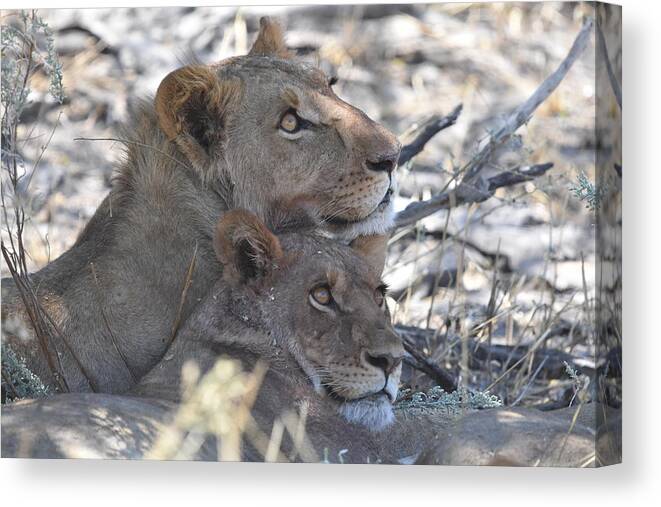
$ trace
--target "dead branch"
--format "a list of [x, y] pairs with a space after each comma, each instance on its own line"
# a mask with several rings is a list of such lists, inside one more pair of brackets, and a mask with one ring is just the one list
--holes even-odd
[[[493, 192], [489, 193], [489, 188], [492, 184], [498, 187], [512, 185], [544, 173], [550, 168], [550, 164], [538, 165], [519, 170], [517, 175], [513, 176], [509, 171], [500, 174], [490, 179], [487, 185], [477, 177], [480, 172], [498, 147], [502, 145], [523, 125], [529, 121], [535, 111], [550, 95], [562, 81], [575, 62], [584, 51], [588, 43], [594, 22], [591, 18], [588, 18], [581, 29], [567, 55], [554, 72], [548, 76], [529, 98], [512, 112], [498, 129], [482, 142], [478, 153], [458, 172], [464, 176], [459, 185], [454, 189], [442, 192], [425, 201], [412, 203], [397, 215], [395, 221], [395, 228], [407, 226], [439, 210], [466, 203], [483, 201], [491, 196]], [[518, 176], [523, 179], [517, 181]]]
[[553, 163], [546, 163], [515, 168], [498, 174], [486, 180], [479, 179], [474, 184], [460, 183], [456, 188], [439, 193], [427, 200], [409, 204], [404, 210], [398, 213], [395, 219], [395, 229], [411, 225], [423, 218], [443, 209], [448, 209], [462, 204], [483, 202], [492, 196], [498, 188], [510, 186], [523, 182], [532, 180], [542, 175], [553, 167]]
[[401, 151], [398, 164], [401, 166], [405, 164], [422, 151], [429, 140], [441, 131], [455, 124], [463, 108], [463, 104], [459, 104], [451, 113], [445, 116], [435, 115], [425, 122], [418, 130], [417, 136], [408, 144], [403, 147]]
[[[481, 367], [478, 362], [495, 361], [499, 363], [502, 367], [506, 368], [513, 364], [518, 364], [522, 363], [524, 359], [528, 358], [531, 352], [531, 347], [524, 345], [515, 346], [494, 344], [490, 345], [486, 343], [472, 343], [473, 350], [472, 359], [476, 361], [475, 368]], [[565, 362], [574, 366], [574, 357], [560, 350], [548, 348], [540, 348], [535, 350], [535, 355], [532, 357], [531, 368], [543, 371], [548, 378], [559, 378], [563, 376], [565, 371]]]
[[555, 71], [550, 75], [543, 82], [527, 100], [516, 108], [507, 118], [501, 127], [482, 142], [482, 147], [478, 153], [467, 165], [462, 172], [464, 173], [464, 182], [468, 182], [474, 179], [498, 146], [500, 146], [510, 138], [520, 127], [528, 122], [537, 108], [545, 101], [563, 80], [577, 59], [581, 56], [589, 41], [594, 22], [592, 18], [588, 18], [576, 38], [568, 54]]
[[[4, 240], [0, 246], [5, 263], [10, 273], [26, 311], [27, 316], [35, 332], [38, 346], [45, 358], [50, 372], [54, 381], [61, 392], [68, 392], [69, 388], [63, 373], [60, 357], [55, 347], [51, 342], [53, 334], [48, 324], [47, 315], [36, 295], [29, 279], [23, 237], [25, 222], [25, 213], [21, 202], [18, 196], [18, 189], [20, 178], [18, 167], [17, 135], [18, 121], [17, 115], [12, 116], [5, 108], [2, 118], [3, 130], [3, 148], [2, 153], [3, 170], [7, 170], [8, 186], [13, 190], [13, 219], [15, 231], [13, 231], [7, 211], [8, 207], [5, 198], [5, 183], [3, 182], [0, 197], [3, 216], [8, 235], [9, 248], [5, 247]], [[18, 93], [23, 94], [26, 87], [32, 64], [32, 43], [31, 41], [27, 59], [27, 65], [21, 88]]]
[[[468, 348], [471, 352], [470, 368], [481, 369], [485, 361], [497, 361], [503, 369], [514, 370], [521, 366], [532, 355], [531, 366], [534, 370], [538, 368], [548, 378], [561, 378], [565, 373], [565, 363], [577, 368], [574, 356], [560, 350], [541, 346], [489, 344], [476, 338], [478, 326], [469, 332]], [[397, 325], [396, 329], [402, 338], [406, 352], [411, 356], [412, 361], [408, 361], [413, 368], [427, 375], [445, 390], [449, 392], [457, 387], [452, 375], [429, 359], [422, 350], [430, 338], [434, 338], [438, 334], [436, 330], [403, 325]], [[571, 329], [565, 324], [558, 324], [545, 333], [545, 341], [552, 337], [570, 333]], [[456, 339], [454, 345], [449, 346], [449, 351], [455, 350], [460, 344], [460, 340]]]
[[179, 329], [183, 313], [184, 305], [185, 305], [188, 291], [192, 282], [192, 277], [194, 273], [197, 258], [198, 246], [196, 241], [193, 253], [186, 275], [180, 296], [180, 300], [177, 312], [167, 344], [166, 351], [174, 339]]
[[596, 36], [598, 47], [604, 59], [609, 80], [612, 89], [618, 105], [621, 110], [622, 107], [622, 94], [621, 87], [614, 73], [610, 59], [604, 35], [599, 22], [596, 23]]
[[406, 362], [415, 369], [424, 373], [432, 379], [438, 385], [447, 392], [452, 392], [457, 389], [457, 385], [453, 376], [424, 356], [424, 354], [417, 349], [404, 337], [403, 342], [405, 350], [412, 358]]
[[97, 138], [81, 137], [77, 137], [72, 140], [75, 141], [106, 141], [117, 142], [122, 143], [126, 145], [132, 145], [144, 148], [152, 149], [154, 151], [166, 157], [184, 168], [188, 170], [193, 170], [190, 166], [181, 161], [167, 153], [153, 146], [142, 143], [135, 141], [130, 140], [111, 137]]
[[[19, 183], [26, 174], [20, 174], [19, 165], [20, 156], [18, 146], [18, 129], [21, 116], [29, 90], [28, 83], [39, 63], [34, 58], [39, 52], [36, 43], [37, 32], [42, 25], [34, 10], [29, 15], [25, 14], [21, 16], [23, 25], [16, 33], [22, 40], [22, 48], [17, 52], [11, 51], [5, 56], [3, 40], [3, 58], [7, 57], [15, 63], [25, 61], [24, 67], [18, 63], [16, 76], [11, 92], [2, 95], [2, 171], [6, 171], [7, 183], [3, 179], [0, 192], [0, 204], [7, 234], [8, 248], [3, 240], [0, 245], [3, 257], [25, 309], [26, 315], [34, 330], [37, 344], [45, 359], [52, 378], [61, 392], [67, 392], [69, 387], [63, 373], [60, 355], [52, 341], [55, 335], [59, 335], [65, 345], [69, 347], [54, 322], [43, 307], [33, 287], [28, 273], [23, 233], [26, 221], [25, 212], [19, 190]], [[59, 116], [50, 136], [42, 148], [25, 187], [26, 191], [39, 163], [53, 136], [59, 120]], [[9, 194], [9, 188], [13, 197], [13, 215], [10, 220], [5, 194]]]
[[34, 330], [38, 345], [46, 361], [50, 372], [60, 392], [69, 392], [69, 387], [64, 376], [59, 354], [52, 344], [52, 333], [48, 326], [44, 316], [44, 312], [30, 284], [27, 274], [23, 272], [20, 266], [20, 261], [14, 260], [12, 255], [2, 243], [1, 248], [3, 257], [13, 279], [26, 311], [27, 316]]
[[444, 229], [436, 230], [429, 230], [425, 229], [418, 232], [412, 230], [398, 237], [398, 240], [407, 239], [415, 240], [418, 234], [426, 238], [434, 239], [440, 241], [451, 241], [462, 245], [476, 252], [481, 256], [488, 260], [492, 266], [500, 271], [507, 273], [512, 273], [511, 261], [508, 256], [501, 252], [495, 252], [487, 250], [471, 240], [465, 239], [456, 234], [451, 233]]
[[433, 362], [425, 355], [417, 344], [417, 338], [416, 333], [419, 331], [423, 332], [426, 330], [408, 326], [398, 325], [396, 328], [399, 335], [401, 336], [405, 350], [410, 357], [405, 359], [408, 364], [415, 369], [425, 374], [433, 380], [447, 392], [454, 392], [457, 388], [456, 381], [453, 376], [438, 365]]

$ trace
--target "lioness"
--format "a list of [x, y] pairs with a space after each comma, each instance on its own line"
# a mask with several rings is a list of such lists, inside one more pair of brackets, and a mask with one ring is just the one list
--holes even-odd
[[[221, 354], [240, 360], [249, 370], [260, 360], [269, 365], [251, 415], [268, 436], [276, 418], [285, 411], [308, 404], [307, 432], [318, 452], [327, 449], [333, 455], [348, 447], [347, 461], [376, 460], [375, 432], [385, 430], [393, 421], [392, 404], [396, 399], [404, 351], [401, 340], [392, 328], [384, 303], [384, 287], [380, 279], [385, 253], [381, 237], [359, 237], [347, 247], [313, 232], [273, 235], [255, 214], [236, 209], [225, 214], [219, 222], [214, 246], [223, 275], [189, 318], [164, 357], [127, 395], [75, 393], [6, 405], [2, 412], [2, 456], [142, 458], [171, 417], [181, 397], [180, 378], [183, 364], [192, 360], [203, 373], [209, 371]], [[241, 457], [245, 460], [264, 460], [254, 447], [245, 445]], [[207, 445], [195, 456], [200, 459], [216, 459], [216, 445]]]
[[[394, 135], [333, 94], [332, 80], [317, 68], [297, 61], [288, 54], [279, 25], [263, 18], [256, 42], [247, 56], [234, 57], [213, 65], [189, 65], [168, 74], [160, 85], [153, 103], [141, 102], [124, 134], [126, 153], [110, 191], [71, 249], [31, 277], [39, 299], [58, 330], [46, 346], [32, 335], [25, 340], [9, 335], [6, 340], [48, 386], [58, 387], [51, 368], [62, 369], [64, 388], [71, 391], [124, 392], [156, 364], [181, 325], [221, 273], [212, 252], [212, 232], [218, 218], [226, 209], [247, 208], [266, 220], [273, 206], [302, 200], [323, 218], [324, 228], [347, 241], [361, 234], [384, 232], [391, 222], [391, 194], [400, 145]], [[23, 304], [11, 279], [2, 281], [2, 315], [27, 320]]]
[[[212, 437], [185, 454], [180, 450], [187, 445], [163, 445], [180, 402], [182, 365], [192, 361], [205, 373], [211, 369], [220, 355], [240, 360], [246, 370], [253, 370], [258, 362], [269, 364], [250, 415], [264, 435], [272, 435], [275, 420], [290, 410], [307, 409], [304, 434], [312, 449], [296, 455], [296, 440], [288, 432], [282, 440], [277, 459], [318, 460], [325, 458], [332, 462], [515, 465], [592, 466], [600, 460], [595, 454], [595, 425], [605, 408], [591, 405], [544, 413], [534, 409], [504, 408], [476, 411], [447, 406], [395, 410], [395, 419], [392, 407], [401, 370], [402, 344], [392, 328], [383, 303], [383, 286], [379, 280], [384, 251], [379, 238], [359, 238], [347, 247], [313, 233], [272, 234], [256, 216], [244, 211], [231, 211], [220, 221], [215, 246], [223, 275], [187, 321], [162, 360], [128, 395], [75, 393], [6, 405], [2, 412], [2, 457], [141, 458], [179, 457], [212, 460], [220, 457]], [[263, 461], [268, 451], [247, 438], [235, 459]], [[619, 441], [601, 447], [618, 453]], [[240, 419], [229, 402], [229, 418]]]

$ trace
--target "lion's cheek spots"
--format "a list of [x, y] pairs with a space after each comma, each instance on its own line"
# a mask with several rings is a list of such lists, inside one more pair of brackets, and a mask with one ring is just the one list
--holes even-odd
[[344, 362], [329, 363], [328, 368], [328, 375], [333, 392], [337, 395], [347, 400], [357, 399], [380, 391], [384, 386], [384, 379], [382, 375], [375, 374], [350, 361]]
[[384, 197], [388, 187], [381, 189], [379, 185], [368, 186], [360, 185], [346, 191], [342, 197], [337, 203], [337, 207], [342, 210], [340, 217], [346, 220], [355, 221], [361, 220], [365, 218], [375, 211]]

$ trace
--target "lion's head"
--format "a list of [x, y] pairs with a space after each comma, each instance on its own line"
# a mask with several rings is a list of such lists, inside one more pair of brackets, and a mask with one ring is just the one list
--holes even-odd
[[263, 17], [257, 40], [248, 55], [228, 59], [213, 65], [189, 65], [170, 73], [159, 86], [155, 102], [160, 127], [207, 182], [217, 182], [228, 192], [232, 207], [250, 209], [263, 218], [274, 203], [304, 200], [314, 206], [329, 230], [350, 238], [363, 234], [382, 233], [390, 226], [392, 218], [391, 198], [400, 144], [392, 133], [340, 98], [333, 92], [331, 79], [319, 69], [294, 59], [288, 54], [279, 25]]
[[227, 313], [245, 316], [247, 325], [260, 327], [274, 344], [287, 350], [318, 392], [326, 396], [346, 419], [374, 430], [381, 430], [393, 421], [392, 404], [396, 398], [401, 371], [401, 362], [404, 352], [401, 340], [392, 327], [384, 301], [385, 287], [380, 278], [384, 262], [385, 250], [382, 236], [360, 237], [346, 247], [314, 233], [287, 233], [276, 236], [253, 214], [242, 210], [228, 212], [220, 221], [215, 238], [215, 250], [223, 266], [224, 287], [234, 287], [235, 294]]

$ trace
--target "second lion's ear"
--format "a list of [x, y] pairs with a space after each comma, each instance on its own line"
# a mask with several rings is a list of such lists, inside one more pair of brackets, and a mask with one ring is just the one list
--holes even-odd
[[384, 269], [386, 260], [388, 235], [370, 235], [368, 236], [359, 236], [350, 243], [350, 247], [366, 260], [368, 264], [377, 276], [381, 276]]
[[223, 275], [226, 280], [234, 283], [247, 281], [266, 276], [281, 263], [283, 256], [282, 248], [278, 239], [255, 214], [245, 210], [233, 210], [224, 214], [218, 223], [214, 240], [214, 247], [217, 256], [223, 267]]
[[240, 82], [231, 80], [221, 80], [213, 69], [204, 65], [190, 65], [174, 71], [167, 75], [160, 84], [155, 99], [155, 107], [160, 128], [170, 140], [175, 142], [199, 173], [204, 181], [211, 177], [211, 166], [224, 138], [227, 120], [233, 106], [241, 91]]

